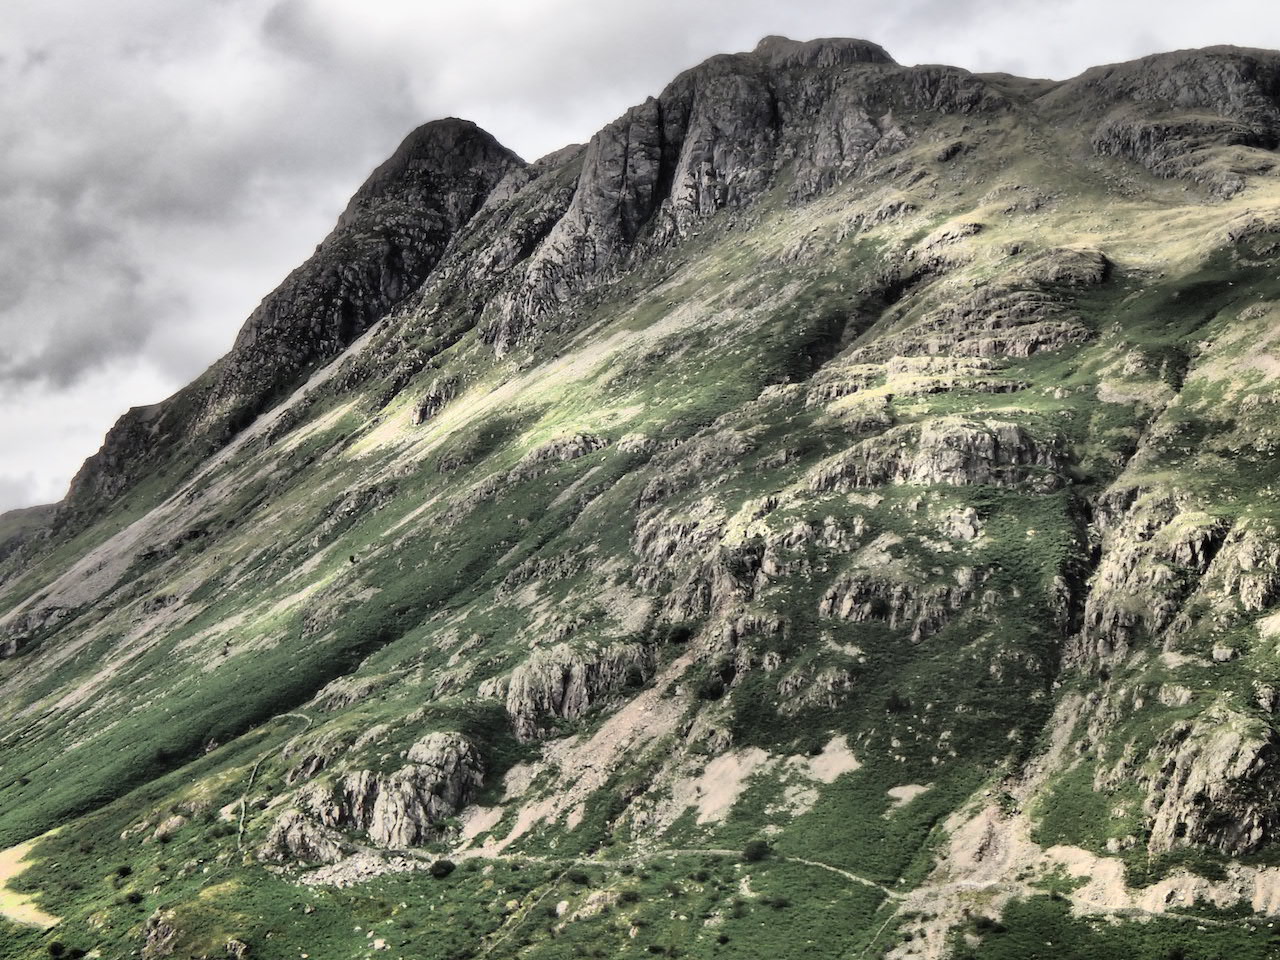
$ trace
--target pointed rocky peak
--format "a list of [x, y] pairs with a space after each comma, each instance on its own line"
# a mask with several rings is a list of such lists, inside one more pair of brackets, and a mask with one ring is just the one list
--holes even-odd
[[880, 46], [872, 42], [853, 38], [823, 38], [806, 41], [797, 41], [786, 37], [773, 35], [762, 39], [753, 52], [755, 56], [764, 59], [774, 69], [797, 66], [826, 68], [861, 63], [893, 64], [897, 62]]
[[454, 117], [444, 117], [421, 124], [407, 135], [390, 160], [406, 156], [413, 157], [419, 156], [436, 157], [447, 153], [456, 147], [479, 143], [501, 152], [508, 152], [491, 134], [470, 120]]
[[418, 288], [434, 268], [451, 242], [508, 174], [526, 167], [523, 160], [474, 123], [450, 117], [420, 126], [365, 180], [316, 252], [260, 303], [243, 325], [230, 352], [193, 385], [161, 405], [128, 411], [109, 432], [101, 450], [87, 461], [72, 482], [64, 508], [65, 518], [88, 517], [119, 495], [168, 452], [198, 439], [214, 450], [293, 389], [315, 368], [328, 362]]
[[[901, 69], [879, 45], [858, 39], [795, 40], [770, 35], [749, 53], [714, 56], [680, 74], [657, 95], [635, 106], [594, 135], [582, 153], [581, 173], [563, 211], [541, 240], [530, 245], [528, 263], [485, 328], [485, 337], [501, 354], [534, 334], [535, 326], [600, 277], [638, 253], [676, 243], [721, 209], [747, 207], [776, 184], [783, 167], [793, 166], [791, 199], [807, 199], [905, 147], [911, 137], [894, 119], [896, 106], [906, 113], [974, 113], [1005, 108], [1006, 101], [968, 73], [950, 68]], [[856, 66], [894, 69], [849, 69]]]
[[502, 174], [525, 165], [522, 159], [473, 122], [451, 117], [425, 123], [409, 133], [389, 158], [377, 167], [353, 197], [338, 224], [341, 230], [359, 210], [370, 207], [389, 195], [421, 194], [438, 191], [445, 181], [473, 179], [486, 183], [500, 179]]
[[335, 355], [423, 282], [457, 231], [463, 227], [507, 174], [524, 167], [524, 161], [473, 123], [451, 117], [425, 124], [410, 133], [386, 162], [380, 165], [357, 191], [332, 232], [311, 257], [262, 303], [242, 328], [204, 417], [218, 419], [230, 408], [244, 408], [252, 416], [291, 385], [306, 367]]

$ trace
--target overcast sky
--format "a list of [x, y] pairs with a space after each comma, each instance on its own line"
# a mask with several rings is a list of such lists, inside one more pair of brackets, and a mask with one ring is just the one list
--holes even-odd
[[1272, 0], [1220, 0], [1211, 6], [1178, 0], [884, 0], [464, 0], [2, 0], [0, 37], [0, 509], [60, 499], [71, 476], [120, 412], [170, 395], [225, 351], [251, 308], [326, 234], [350, 194], [413, 126], [448, 114], [473, 119], [527, 159], [580, 140], [686, 68], [714, 53], [750, 49], [764, 35], [861, 37], [879, 42], [901, 63], [949, 63], [976, 70], [1065, 78], [1089, 66], [1169, 49], [1220, 43], [1280, 47], [1280, 16]]

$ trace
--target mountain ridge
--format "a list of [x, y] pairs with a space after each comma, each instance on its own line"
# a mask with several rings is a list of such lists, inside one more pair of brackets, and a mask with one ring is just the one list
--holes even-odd
[[[19, 881], [59, 923], [60, 944], [146, 956], [343, 956], [384, 949], [406, 956], [781, 955], [1014, 958], [1057, 943], [1065, 956], [1271, 955], [1278, 891], [1280, 517], [1275, 509], [1280, 310], [1280, 54], [1213, 47], [1095, 69], [1051, 88], [939, 66], [904, 67], [867, 41], [765, 39], [755, 52], [712, 57], [580, 144], [527, 164], [473, 125], [453, 119], [421, 127], [367, 180], [316, 255], [262, 302], [228, 356], [174, 400], [131, 414], [85, 472], [51, 531], [0, 558], [0, 844], [40, 838]], [[15, 928], [5, 960], [46, 950], [47, 935]]]
[[[896, 61], [878, 45], [862, 40], [837, 38], [797, 41], [784, 37], [772, 36], [763, 39], [751, 53], [719, 55], [686, 70], [669, 85], [668, 90], [686, 76], [694, 77], [718, 60], [765, 57], [774, 66], [797, 63], [827, 67], [844, 63], [878, 63], [897, 66]], [[1275, 57], [1275, 52], [1227, 45], [1152, 54], [1137, 60], [1091, 68], [1076, 77], [1054, 82], [1055, 87], [1034, 100], [1050, 97], [1054, 92], [1079, 86], [1094, 87], [1127, 68], [1201, 60], [1207, 55], [1223, 54], [1236, 59], [1257, 60], [1258, 53]], [[373, 174], [353, 197], [352, 205], [378, 176], [393, 168], [396, 157], [408, 148], [416, 136], [436, 126], [460, 124], [492, 140], [492, 136], [469, 121], [449, 118], [427, 123], [409, 134], [394, 154]], [[175, 397], [131, 410], [113, 430], [123, 448], [133, 450], [138, 428], [130, 419], [154, 416], [160, 406], [175, 406]], [[87, 462], [73, 482], [65, 501], [76, 502], [94, 497], [80, 491], [97, 489], [89, 477], [96, 471]], [[1280, 136], [1280, 122], [1273, 109], [1266, 118], [1273, 128], [1263, 140], [1274, 144]], [[254, 319], [251, 315], [237, 337], [237, 345], [252, 337]], [[105, 448], [97, 456], [104, 460], [105, 473], [111, 473], [113, 454]], [[350, 206], [339, 218], [335, 231], [340, 231], [352, 213]], [[1129, 155], [1136, 147], [1116, 144], [1113, 148], [1120, 155]], [[106, 499], [112, 499], [118, 491], [109, 480], [105, 486]], [[1233, 91], [1226, 90], [1225, 99], [1230, 103]], [[572, 144], [552, 154], [574, 149]], [[910, 70], [926, 68], [931, 65], [917, 65]], [[1203, 105], [1194, 99], [1190, 105]], [[228, 360], [224, 356], [215, 366]], [[1278, 82], [1273, 74], [1272, 85]]]

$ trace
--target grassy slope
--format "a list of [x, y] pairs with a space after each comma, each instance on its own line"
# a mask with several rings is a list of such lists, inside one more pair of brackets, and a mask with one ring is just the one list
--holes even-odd
[[[606, 299], [572, 330], [550, 335], [531, 357], [496, 363], [471, 333], [440, 359], [469, 386], [436, 422], [413, 428], [408, 409], [431, 372], [370, 419], [362, 396], [322, 390], [300, 426], [277, 444], [256, 446], [203, 479], [191, 522], [210, 532], [164, 556], [137, 560], [122, 587], [0, 670], [10, 689], [0, 780], [0, 844], [9, 845], [71, 820], [17, 883], [66, 920], [55, 937], [117, 957], [137, 946], [147, 916], [175, 909], [182, 955], [216, 954], [230, 935], [246, 940], [259, 957], [362, 956], [375, 936], [387, 939], [399, 956], [468, 957], [486, 936], [495, 956], [639, 955], [677, 948], [683, 956], [779, 957], [805, 943], [807, 955], [845, 956], [890, 943], [883, 893], [782, 857], [817, 859], [903, 891], [925, 879], [944, 819], [970, 795], [1028, 756], [1051, 709], [1060, 634], [1044, 615], [1053, 581], [1081, 551], [1073, 502], [1109, 484], [1157, 409], [1134, 401], [1100, 402], [1096, 388], [1127, 352], [1179, 356], [1249, 299], [1276, 297], [1266, 267], [1241, 285], [1236, 267], [1212, 255], [1213, 231], [1234, 208], [1206, 206], [1178, 186], [1143, 181], [1126, 197], [1103, 189], [1089, 164], [1049, 171], [1046, 145], [993, 129], [993, 151], [948, 168], [922, 158], [943, 198], [920, 203], [930, 214], [829, 243], [811, 259], [780, 267], [776, 258], [813, 231], [827, 237], [864, 198], [856, 188], [793, 211], [774, 198], [745, 230], [712, 229], [640, 271], [625, 299]], [[646, 452], [609, 448], [517, 483], [459, 513], [451, 504], [546, 440], [572, 432], [680, 440], [730, 428], [755, 448], [674, 490], [667, 508], [692, 512], [708, 496], [726, 516], [766, 493], [801, 490], [807, 470], [864, 435], [794, 396], [749, 406], [765, 386], [804, 376], [811, 356], [892, 251], [955, 216], [985, 222], [957, 275], [977, 280], [1000, 273], [1005, 243], [1101, 247], [1120, 275], [1079, 305], [1098, 337], [1088, 344], [1005, 364], [997, 376], [1028, 387], [1000, 394], [965, 389], [900, 397], [882, 383], [892, 419], [904, 425], [944, 414], [1007, 419], [1069, 436], [1082, 472], [1070, 495], [977, 488], [887, 489], [880, 504], [803, 494], [764, 520], [762, 531], [829, 516], [901, 538], [900, 556], [937, 581], [962, 564], [988, 571], [996, 607], [967, 610], [919, 645], [882, 625], [817, 620], [819, 583], [784, 579], [752, 601], [758, 610], [790, 619], [789, 634], [750, 641], [795, 668], [850, 670], [854, 692], [839, 703], [779, 717], [775, 676], [746, 673], [727, 697], [698, 707], [745, 744], [793, 754], [843, 733], [864, 765], [825, 787], [813, 811], [794, 817], [777, 803], [783, 784], [767, 774], [753, 780], [723, 823], [675, 822], [660, 846], [734, 849], [767, 831], [779, 856], [751, 866], [726, 857], [656, 857], [631, 864], [625, 777], [605, 785], [579, 827], [535, 830], [521, 848], [549, 862], [469, 864], [443, 882], [415, 873], [344, 889], [301, 888], [243, 855], [217, 809], [238, 801], [253, 763], [266, 756], [254, 797], [283, 789], [285, 766], [274, 754], [297, 730], [278, 714], [303, 708], [332, 730], [394, 729], [365, 765], [387, 762], [427, 728], [465, 729], [486, 743], [492, 780], [531, 751], [515, 743], [495, 707], [474, 700], [479, 683], [518, 664], [541, 628], [537, 609], [495, 599], [495, 588], [525, 559], [588, 556], [587, 568], [540, 588], [540, 601], [581, 620], [574, 641], [628, 639], [621, 617], [592, 598], [628, 581], [635, 499], [656, 473]], [[1030, 956], [1024, 938], [1051, 930], [1060, 955], [1168, 956], [1186, 925], [1096, 930], [1043, 897], [1011, 910], [1003, 932], [985, 931], [967, 947], [980, 956]], [[1235, 460], [1231, 471], [1201, 445], [1162, 467], [1222, 498], [1224, 510], [1264, 509], [1254, 495], [1270, 463]], [[1092, 847], [1100, 801], [1071, 772], [1053, 785], [1045, 838]], [[1059, 198], [1037, 212], [1005, 212], [973, 175], [986, 164], [996, 180], [1055, 185]], [[350, 672], [379, 681], [376, 695], [329, 715], [304, 706], [325, 683]], [[989, 533], [977, 547], [943, 543], [937, 517], [972, 505]], [[1199, 933], [1235, 956], [1260, 955], [1269, 932], [1235, 926]], [[464, 636], [482, 640], [457, 688], [437, 695], [435, 685]], [[173, 811], [191, 819], [167, 844], [124, 832]], [[565, 899], [570, 914], [600, 889], [619, 895], [605, 910], [566, 924], [547, 910]], [[564, 855], [598, 849], [618, 863], [585, 868], [587, 883], [567, 876]], [[43, 941], [29, 933], [3, 938], [0, 957], [30, 956]], [[947, 298], [949, 279], [911, 293], [905, 311]], [[918, 799], [891, 811], [888, 788], [929, 783]], [[1136, 395], [1158, 393], [1161, 364], [1133, 377]], [[810, 549], [803, 558], [832, 570], [846, 560]], [[47, 583], [74, 546], [31, 575]], [[271, 815], [254, 813], [249, 839], [261, 839]], [[589, 714], [564, 731], [590, 731], [601, 719]], [[662, 764], [661, 743], [635, 765]], [[796, 453], [783, 465], [769, 454], [785, 447]], [[1271, 198], [1262, 186], [1238, 206]]]

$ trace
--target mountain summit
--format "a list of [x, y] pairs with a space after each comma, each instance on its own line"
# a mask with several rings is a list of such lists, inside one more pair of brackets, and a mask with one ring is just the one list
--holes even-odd
[[540, 958], [581, 956], [997, 958], [1275, 956], [1280, 896], [1280, 510], [1280, 53], [1225, 47], [1162, 54], [1056, 82], [900, 63], [866, 40], [765, 38], [754, 51], [708, 59], [580, 144], [527, 163], [466, 120], [426, 123], [368, 178], [321, 246], [250, 315], [228, 354], [171, 399], [124, 415], [55, 510], [0, 517], [0, 850], [0, 959], [38, 956]]

